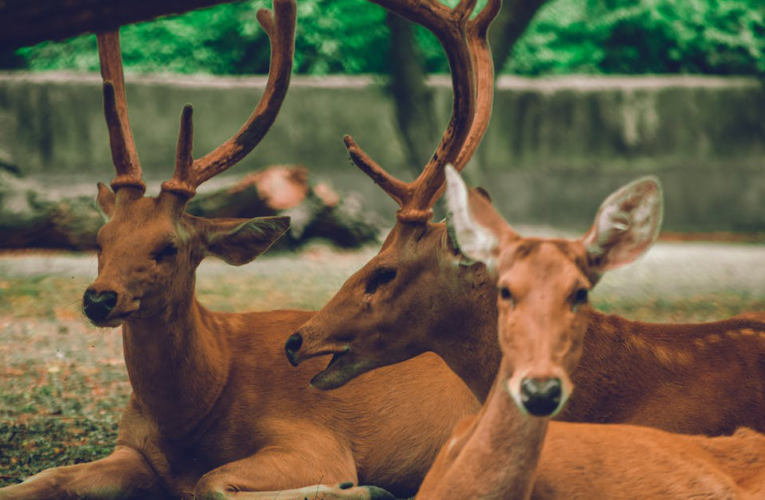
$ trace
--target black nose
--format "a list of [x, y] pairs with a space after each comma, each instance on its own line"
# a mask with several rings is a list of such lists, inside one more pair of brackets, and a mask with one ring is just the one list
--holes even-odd
[[83, 311], [88, 318], [95, 323], [103, 322], [116, 306], [118, 301], [118, 294], [112, 291], [98, 292], [87, 290], [83, 296]]
[[301, 347], [303, 342], [303, 338], [299, 333], [295, 333], [288, 338], [285, 344], [285, 351], [288, 358], [293, 367], [294, 366], [297, 367], [299, 363], [297, 360], [296, 356]]
[[561, 402], [562, 396], [562, 384], [559, 378], [542, 379], [530, 378], [524, 378], [521, 382], [521, 400], [527, 411], [532, 415], [542, 417], [552, 415], [558, 408]]

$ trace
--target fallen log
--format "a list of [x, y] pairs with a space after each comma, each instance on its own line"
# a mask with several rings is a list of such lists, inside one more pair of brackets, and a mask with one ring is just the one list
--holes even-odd
[[[359, 196], [354, 193], [340, 196], [326, 184], [309, 185], [307, 168], [300, 166], [275, 166], [246, 176], [233, 184], [208, 193], [200, 193], [190, 201], [187, 210], [192, 215], [210, 218], [228, 217], [247, 218], [272, 215], [290, 215], [293, 221], [289, 232], [279, 242], [278, 247], [295, 248], [312, 239], [321, 238], [342, 247], [355, 247], [376, 240], [379, 233], [379, 225], [372, 214], [364, 210]], [[52, 248], [82, 250], [95, 248], [97, 232], [104, 220], [95, 207], [93, 196], [81, 196], [53, 199], [46, 197], [44, 189], [4, 168], [0, 173], [0, 248]]]

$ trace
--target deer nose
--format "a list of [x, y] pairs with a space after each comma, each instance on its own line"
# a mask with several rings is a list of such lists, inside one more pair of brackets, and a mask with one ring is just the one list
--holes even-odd
[[83, 296], [83, 310], [85, 314], [92, 322], [97, 323], [104, 321], [116, 306], [118, 301], [118, 293], [111, 291], [98, 292], [91, 290], [86, 290]]
[[559, 408], [562, 398], [562, 384], [560, 378], [548, 378], [544, 379], [530, 378], [524, 378], [521, 382], [521, 401], [528, 412], [532, 415], [540, 417], [550, 416]]
[[285, 351], [291, 365], [297, 367], [299, 363], [297, 359], [297, 353], [300, 349], [303, 343], [303, 339], [300, 333], [295, 333], [288, 338], [285, 344]]

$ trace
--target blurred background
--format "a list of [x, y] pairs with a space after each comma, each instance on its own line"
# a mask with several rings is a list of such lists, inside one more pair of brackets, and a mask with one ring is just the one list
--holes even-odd
[[[765, 307], [765, 5], [761, 0], [507, 0], [490, 33], [497, 75], [492, 122], [482, 144], [464, 173], [470, 182], [487, 188], [502, 213], [525, 234], [577, 236], [588, 228], [600, 203], [613, 190], [637, 177], [651, 174], [663, 181], [665, 201], [664, 232], [658, 245], [638, 263], [608, 275], [592, 297], [600, 309], [647, 321], [704, 321]], [[107, 182], [114, 176], [103, 113], [95, 35], [32, 44], [0, 37], [0, 382], [0, 486], [46, 467], [95, 459], [111, 450], [120, 410], [129, 394], [118, 331], [95, 331], [79, 313], [81, 293], [96, 275], [95, 234], [103, 221], [93, 207], [96, 181]], [[224, 310], [321, 307], [350, 275], [377, 252], [380, 239], [393, 224], [396, 204], [350, 163], [340, 138], [350, 133], [377, 162], [402, 179], [411, 180], [432, 155], [449, 117], [452, 93], [444, 51], [432, 35], [364, 0], [299, 0], [294, 78], [278, 120], [263, 142], [236, 167], [202, 187], [188, 210], [207, 217], [288, 214], [294, 226], [277, 249], [241, 270], [216, 261], [202, 263], [197, 292], [205, 305]], [[179, 115], [185, 102], [195, 106], [195, 153], [199, 157], [223, 142], [241, 126], [260, 98], [269, 64], [269, 43], [254, 14], [271, 3], [259, 0], [221, 4], [175, 16], [127, 25], [120, 30], [131, 122], [150, 195], [172, 174]], [[13, 4], [0, 5], [0, 27]]]

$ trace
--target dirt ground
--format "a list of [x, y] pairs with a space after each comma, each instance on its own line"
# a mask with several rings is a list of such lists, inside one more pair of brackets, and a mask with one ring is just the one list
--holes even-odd
[[[130, 391], [123, 359], [119, 330], [92, 328], [80, 313], [81, 294], [96, 274], [96, 257], [92, 254], [23, 252], [0, 254], [0, 486], [10, 484], [48, 467], [94, 460], [107, 454], [113, 446], [119, 415]], [[679, 242], [658, 244], [645, 258], [630, 266], [607, 275], [592, 295], [593, 303], [602, 310], [644, 320], [674, 322], [714, 320], [747, 311], [765, 309], [765, 245]], [[352, 273], [376, 253], [375, 247], [349, 252], [316, 245], [295, 254], [266, 255], [247, 267], [235, 268], [213, 259], [203, 263], [198, 272], [197, 289], [201, 302], [214, 309], [231, 311], [264, 310], [275, 308], [319, 309]]]

